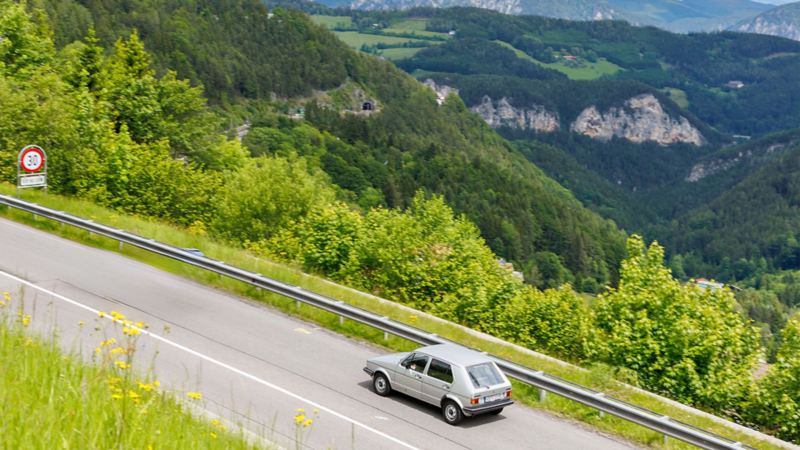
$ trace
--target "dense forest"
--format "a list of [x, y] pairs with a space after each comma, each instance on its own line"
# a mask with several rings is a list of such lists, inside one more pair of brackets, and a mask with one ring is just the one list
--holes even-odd
[[[616, 279], [616, 268], [623, 255], [624, 236], [611, 224], [582, 207], [568, 192], [518, 155], [512, 147], [467, 111], [457, 99], [438, 108], [432, 93], [389, 64], [351, 52], [331, 34], [296, 12], [277, 9], [270, 14], [259, 2], [236, 2], [236, 8], [226, 3], [207, 0], [187, 5], [180, 2], [163, 2], [156, 8], [145, 2], [129, 2], [125, 10], [109, 2], [61, 2], [46, 2], [50, 11], [73, 10], [64, 17], [90, 17], [100, 43], [112, 44], [118, 34], [136, 28], [152, 53], [155, 68], [177, 67], [177, 76], [201, 82], [211, 99], [239, 98], [262, 101], [271, 98], [265, 91], [284, 97], [304, 95], [306, 124], [340, 139], [323, 139], [321, 165], [337, 185], [352, 192], [364, 206], [407, 207], [419, 189], [443, 195], [450, 204], [477, 224], [494, 252], [514, 263], [536, 284], [547, 287], [567, 280], [590, 292]], [[276, 118], [251, 101], [249, 110], [236, 109], [252, 123], [249, 149], [257, 154], [274, 152], [297, 134], [306, 130], [292, 120]], [[357, 96], [354, 91], [376, 102], [381, 114], [338, 114], [345, 106], [336, 98]], [[57, 43], [73, 39], [83, 21], [56, 22]], [[314, 96], [310, 93], [343, 85], [329, 96]], [[258, 48], [270, 49], [251, 60], [249, 54]], [[558, 261], [558, 271], [538, 266]], [[209, 67], [218, 67], [224, 77], [209, 71]], [[552, 281], [541, 273], [560, 274]]]
[[[603, 59], [619, 67], [606, 78], [643, 82], [657, 89], [673, 88], [683, 91], [688, 99], [688, 111], [721, 131], [736, 134], [752, 135], [794, 127], [800, 117], [800, 95], [793, 87], [798, 83], [800, 60], [800, 43], [786, 39], [760, 35], [737, 33], [697, 33], [685, 35], [671, 33], [651, 27], [641, 28], [632, 26], [624, 22], [604, 21], [575, 22], [531, 16], [508, 16], [484, 10], [465, 8], [447, 9], [419, 9], [408, 12], [408, 17], [428, 17], [428, 30], [456, 30], [456, 39], [445, 47], [434, 47], [423, 50], [401, 64], [405, 69], [464, 74], [477, 74], [474, 70], [466, 73], [460, 65], [458, 55], [468, 56], [464, 50], [473, 48], [496, 49], [497, 41], [512, 47], [540, 65], [552, 63], [567, 54], [575, 59], [576, 63], [593, 63]], [[520, 77], [535, 83], [550, 79], [553, 75], [537, 76], [516, 70], [504, 71], [503, 75]], [[605, 103], [611, 94], [599, 88], [594, 90], [598, 103]], [[742, 81], [743, 87], [732, 90], [725, 87], [730, 80]], [[497, 74], [497, 68], [478, 73]]]
[[[75, 40], [54, 42], [48, 18], [60, 9], [41, 10], [9, 0], [0, 0], [0, 150], [0, 179], [12, 182], [16, 151], [34, 140], [48, 150], [51, 191], [82, 197], [125, 212], [165, 220], [395, 300], [576, 363], [607, 364], [628, 381], [664, 395], [714, 411], [793, 440], [800, 439], [797, 354], [800, 320], [787, 318], [781, 345], [774, 347], [774, 365], [757, 381], [752, 375], [762, 351], [758, 330], [742, 313], [729, 289], [707, 290], [676, 280], [665, 263], [664, 248], [634, 235], [627, 240], [612, 224], [585, 210], [569, 192], [544, 175], [453, 96], [438, 106], [432, 93], [385, 62], [351, 52], [301, 13], [277, 9], [264, 15], [269, 23], [296, 28], [289, 34], [304, 42], [329, 42], [346, 56], [341, 62], [349, 81], [311, 99], [241, 98], [227, 110], [209, 107], [202, 85], [181, 77], [148, 49], [160, 41], [135, 30], [105, 45], [91, 9], [62, 7], [89, 22], [85, 35]], [[527, 277], [546, 290], [521, 282], [486, 244], [529, 257]], [[334, 108], [364, 94], [377, 103], [377, 113], [358, 114]], [[250, 119], [250, 131], [242, 142], [227, 135], [226, 121], [243, 115]], [[321, 91], [326, 80], [314, 74], [300, 84]], [[216, 22], [200, 10], [190, 17], [200, 25]], [[602, 292], [589, 302], [573, 288]], [[291, 117], [300, 105], [304, 107], [305, 121]], [[530, 151], [553, 149], [545, 144], [533, 143]], [[233, 1], [207, 1], [208, 9]], [[127, 2], [132, 18], [139, 2]], [[334, 50], [312, 49], [319, 58]], [[145, 3], [167, 9], [168, 1]], [[763, 279], [777, 286], [788, 281]]]

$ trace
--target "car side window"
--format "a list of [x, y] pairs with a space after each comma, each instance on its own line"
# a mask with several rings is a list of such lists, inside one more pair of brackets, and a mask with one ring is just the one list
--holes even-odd
[[403, 362], [402, 366], [417, 372], [422, 373], [426, 366], [429, 358], [428, 356], [421, 354], [417, 354], [415, 353], [406, 358]]
[[440, 361], [436, 359], [433, 359], [428, 369], [427, 375], [431, 377], [449, 383], [453, 383], [453, 373], [450, 364]]

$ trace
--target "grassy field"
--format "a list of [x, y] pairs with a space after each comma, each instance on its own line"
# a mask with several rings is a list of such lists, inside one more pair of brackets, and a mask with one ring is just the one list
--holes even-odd
[[370, 45], [375, 45], [379, 43], [391, 44], [401, 44], [409, 42], [418, 42], [418, 40], [401, 37], [376, 35], [370, 34], [364, 34], [353, 31], [346, 32], [334, 32], [338, 37], [349, 46], [358, 50], [363, 44]]
[[[359, 50], [363, 45], [374, 46], [378, 44], [397, 45], [413, 42], [424, 42], [434, 46], [442, 41], [416, 39], [409, 37], [386, 36], [375, 34], [361, 33], [357, 31], [333, 31], [345, 44], [354, 49]], [[408, 19], [396, 23], [389, 27], [381, 30], [388, 33], [413, 34], [424, 37], [439, 37], [448, 38], [448, 34], [426, 31], [427, 19]], [[352, 19], [348, 16], [331, 16], [313, 15], [311, 20], [332, 29], [338, 26], [352, 26]], [[391, 60], [398, 60], [411, 57], [423, 48], [408, 48], [398, 47], [380, 50], [379, 55]]]
[[689, 101], [686, 92], [680, 89], [674, 88], [665, 88], [661, 90], [663, 92], [680, 107], [684, 109], [689, 109]]
[[408, 19], [394, 23], [390, 27], [383, 29], [384, 32], [397, 33], [413, 33], [421, 36], [436, 37], [442, 37], [447, 38], [449, 34], [429, 31], [425, 29], [429, 20], [425, 19]]
[[[211, 258], [325, 295], [391, 318], [518, 363], [606, 393], [615, 397], [703, 429], [718, 433], [760, 449], [780, 448], [775, 445], [664, 401], [659, 398], [615, 381], [611, 369], [600, 367], [585, 370], [524, 350], [519, 347], [482, 336], [472, 330], [431, 317], [424, 313], [347, 288], [288, 266], [258, 258], [242, 250], [222, 244], [206, 237], [192, 234], [173, 226], [115, 212], [81, 200], [27, 191], [23, 197], [31, 201], [176, 246], [198, 248]], [[167, 271], [241, 295], [257, 299], [288, 313], [307, 319], [340, 333], [381, 345], [389, 349], [404, 351], [416, 348], [414, 343], [392, 336], [385, 340], [382, 332], [350, 321], [339, 322], [338, 316], [304, 305], [299, 306], [292, 300], [259, 291], [250, 286], [168, 259], [125, 245], [121, 253]], [[540, 403], [537, 388], [515, 383], [515, 396], [518, 401], [560, 416], [578, 420], [637, 443], [658, 448], [694, 448], [673, 439], [665, 443], [662, 435], [613, 416], [600, 414], [595, 410], [555, 395], [549, 395]], [[0, 215], [91, 245], [111, 251], [120, 251], [117, 242], [45, 220], [15, 210], [0, 208]], [[0, 193], [13, 194], [13, 187], [0, 183]]]
[[[127, 342], [98, 341], [94, 359], [99, 362], [94, 365], [87, 364], [79, 355], [64, 355], [56, 339], [46, 340], [31, 336], [26, 330], [31, 316], [17, 314], [14, 296], [4, 291], [0, 304], [0, 415], [0, 449], [49, 449], [62, 448], [85, 449], [254, 449], [259, 447], [247, 441], [239, 432], [232, 432], [218, 419], [210, 420], [193, 415], [174, 396], [161, 390], [158, 381], [132, 373], [128, 367], [135, 345], [135, 335]], [[187, 398], [188, 402], [202, 402], [202, 393], [190, 393], [194, 400]], [[74, 326], [94, 326], [98, 324], [78, 325]]]
[[413, 56], [423, 48], [391, 48], [389, 49], [385, 49], [381, 51], [380, 55], [390, 60], [394, 61], [403, 59], [408, 58]]
[[512, 50], [520, 58], [534, 63], [563, 73], [573, 80], [592, 80], [600, 78], [607, 75], [612, 75], [622, 70], [619, 66], [610, 62], [604, 58], [600, 58], [594, 63], [584, 60], [573, 62], [562, 60], [555, 63], [544, 63], [534, 58], [506, 42], [495, 40], [494, 42]]
[[333, 16], [315, 15], [311, 16], [312, 21], [320, 25], [322, 25], [330, 29], [332, 29], [338, 26], [343, 26], [348, 27], [352, 25], [352, 20], [350, 16]]

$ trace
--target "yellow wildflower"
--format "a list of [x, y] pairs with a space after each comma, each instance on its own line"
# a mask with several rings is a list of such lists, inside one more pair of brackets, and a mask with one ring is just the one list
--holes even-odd
[[142, 397], [141, 396], [140, 394], [132, 390], [129, 390], [128, 393], [128, 397], [135, 400], [137, 400]]
[[412, 315], [409, 317], [409, 321], [412, 323], [416, 323], [418, 319], [418, 316], [414, 315]]
[[100, 342], [102, 343], [101, 344], [101, 347], [104, 347], [112, 345], [117, 343], [116, 339], [115, 338], [111, 338]]
[[212, 439], [216, 439], [217, 438], [217, 434], [213, 432], [210, 432], [210, 436]]
[[124, 397], [120, 394], [112, 394], [112, 398], [115, 399], [121, 399]]
[[294, 420], [296, 424], [300, 424], [306, 420], [306, 419], [305, 415], [301, 414], [299, 414], [294, 417]]
[[147, 328], [147, 324], [142, 321], [141, 321], [134, 324], [139, 328]]
[[311, 419], [306, 419], [302, 424], [303, 427], [307, 427], [311, 425], [313, 422], [313, 420]]
[[101, 354], [102, 350], [100, 347], [96, 347], [98, 348], [95, 348], [95, 353], [99, 354], [100, 352]]
[[113, 386], [121, 382], [121, 378], [119, 377], [109, 377], [106, 381], [109, 386]]
[[29, 324], [31, 320], [31, 316], [29, 314], [25, 314], [21, 319], [21, 322], [24, 327], [27, 327]]
[[185, 395], [190, 398], [195, 400], [199, 400], [202, 399], [202, 394], [199, 392], [189, 392]]
[[3, 294], [3, 300], [7, 302], [11, 300], [11, 296], [10, 292], [6, 291]]
[[82, 320], [81, 319], [78, 323], [79, 327], [81, 327], [81, 328], [85, 326], [85, 322]]
[[152, 383], [155, 388], [158, 388], [160, 386], [160, 382], [156, 380], [154, 381], [152, 382], [154, 383]]
[[152, 391], [154, 388], [152, 383], [143, 383], [139, 382], [138, 384], [138, 388], [143, 391], [148, 392]]
[[106, 315], [106, 313], [102, 310], [98, 312], [98, 316], [101, 318], [104, 318]]
[[130, 368], [130, 364], [124, 361], [115, 361], [114, 365], [118, 368], [124, 370]]
[[294, 411], [297, 413], [305, 413], [305, 409], [303, 408], [298, 408]]
[[116, 311], [113, 311], [113, 309], [110, 313], [113, 319], [118, 321], [121, 320], [125, 319], [125, 316], [122, 314]]
[[127, 352], [127, 350], [121, 347], [116, 347], [112, 349], [111, 348], [110, 353], [114, 355], [123, 354]]
[[141, 334], [141, 331], [139, 329], [130, 327], [124, 327], [123, 329], [123, 333], [130, 336], [137, 335]]

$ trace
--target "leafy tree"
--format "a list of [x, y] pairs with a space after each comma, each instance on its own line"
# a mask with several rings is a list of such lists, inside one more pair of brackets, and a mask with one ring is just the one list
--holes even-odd
[[755, 420], [759, 423], [764, 424], [781, 438], [797, 442], [800, 438], [800, 314], [795, 314], [787, 324], [781, 335], [782, 343], [777, 356], [777, 361], [768, 371], [767, 375], [759, 382], [757, 400], [748, 406], [746, 410], [748, 418]]
[[1, 0], [0, 5], [0, 56], [0, 73], [24, 78], [32, 74], [36, 70], [52, 61], [55, 51], [51, 36], [51, 28], [45, 16], [39, 11], [31, 16], [27, 11], [25, 2], [21, 3], [9, 0]]
[[723, 410], [733, 409], [750, 394], [752, 386], [751, 372], [759, 355], [758, 332], [744, 320], [738, 310], [733, 295], [727, 290], [705, 290], [692, 285], [683, 285], [673, 278], [669, 270], [663, 266], [664, 253], [662, 247], [653, 242], [647, 250], [641, 237], [634, 235], [628, 239], [628, 259], [623, 261], [619, 286], [599, 296], [596, 307], [594, 322], [597, 332], [594, 340], [596, 356], [599, 360], [635, 371], [645, 388], [666, 394], [681, 401]]
[[228, 179], [214, 200], [218, 206], [216, 216], [211, 224], [213, 230], [221, 236], [237, 242], [257, 242], [268, 239], [271, 235], [294, 220], [300, 219], [314, 209], [334, 201], [335, 193], [324, 174], [317, 170], [310, 171], [305, 158], [259, 157], [247, 162], [239, 171], [228, 174]]
[[550, 289], [543, 291], [528, 287], [516, 291], [515, 295], [506, 303], [498, 304], [493, 319], [487, 321], [487, 328], [490, 333], [510, 340], [531, 349], [541, 351], [572, 361], [583, 361], [588, 357], [591, 334], [591, 314], [581, 297], [574, 292], [568, 284], [558, 289]]

